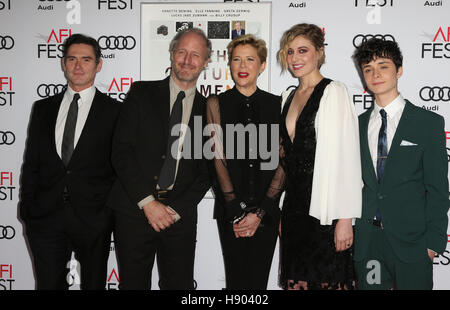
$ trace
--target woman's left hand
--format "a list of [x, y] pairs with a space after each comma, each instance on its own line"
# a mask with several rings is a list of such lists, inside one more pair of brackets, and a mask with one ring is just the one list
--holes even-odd
[[343, 251], [348, 249], [352, 246], [353, 242], [353, 234], [352, 219], [339, 219], [337, 223], [335, 228], [334, 239], [336, 250], [338, 252]]
[[249, 213], [238, 223], [233, 225], [233, 228], [235, 235], [236, 238], [243, 237], [252, 237], [255, 233], [258, 228], [261, 221], [261, 219], [254, 213]]

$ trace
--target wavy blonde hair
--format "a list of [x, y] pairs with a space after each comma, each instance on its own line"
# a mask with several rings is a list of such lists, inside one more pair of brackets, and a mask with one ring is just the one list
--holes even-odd
[[[309, 40], [313, 44], [317, 51], [324, 48], [324, 40], [325, 42], [324, 34], [321, 28], [314, 24], [300, 23], [302, 24], [297, 24], [291, 27], [289, 30], [285, 31], [280, 41], [280, 48], [277, 54], [277, 59], [282, 67], [282, 73], [288, 69], [287, 58], [288, 53], [289, 45], [297, 36], [302, 36]], [[325, 62], [325, 52], [319, 60], [318, 67], [319, 69]]]

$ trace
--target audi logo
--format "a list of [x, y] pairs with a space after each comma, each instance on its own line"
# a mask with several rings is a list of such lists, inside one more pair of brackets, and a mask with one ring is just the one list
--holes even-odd
[[381, 35], [383, 34], [377, 34], [373, 35], [369, 34], [365, 35], [361, 34], [359, 34], [355, 36], [353, 40], [353, 45], [356, 49], [358, 47], [363, 43], [364, 43], [370, 39], [375, 38], [381, 39], [384, 41], [391, 41], [395, 42], [395, 40], [393, 36], [389, 34]]
[[67, 86], [63, 84], [40, 84], [37, 88], [37, 93], [39, 97], [44, 98], [54, 95], [55, 95], [61, 92], [65, 91], [65, 90]]
[[14, 39], [10, 36], [0, 36], [0, 50], [5, 49], [5, 50], [9, 50], [12, 49], [15, 43]]
[[435, 87], [425, 86], [420, 90], [419, 94], [420, 98], [424, 101], [442, 101], [446, 102], [450, 101], [450, 87], [446, 86], [442, 87], [434, 86]]
[[13, 132], [9, 131], [0, 131], [0, 145], [12, 145], [15, 141], [15, 136]]
[[98, 38], [98, 42], [102, 50], [106, 49], [115, 50], [129, 50], [133, 49], [136, 45], [136, 40], [131, 36], [102, 36]]
[[1, 239], [5, 239], [9, 240], [13, 238], [14, 238], [15, 234], [16, 233], [14, 228], [11, 226], [1, 226], [0, 224], [0, 241]]

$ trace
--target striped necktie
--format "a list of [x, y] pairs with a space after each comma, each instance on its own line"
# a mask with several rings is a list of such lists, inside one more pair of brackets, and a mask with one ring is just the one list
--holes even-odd
[[[386, 132], [387, 124], [387, 114], [385, 110], [381, 109], [380, 111], [382, 122], [380, 129], [378, 138], [377, 161], [377, 175], [378, 183], [380, 183], [382, 178], [388, 154], [387, 145], [387, 136]], [[375, 220], [381, 220], [381, 215], [379, 210], [377, 210]]]

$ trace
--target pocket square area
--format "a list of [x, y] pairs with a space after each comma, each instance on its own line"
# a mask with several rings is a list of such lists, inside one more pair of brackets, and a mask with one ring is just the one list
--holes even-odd
[[401, 144], [399, 145], [402, 146], [417, 146], [417, 144], [406, 140], [402, 140]]

